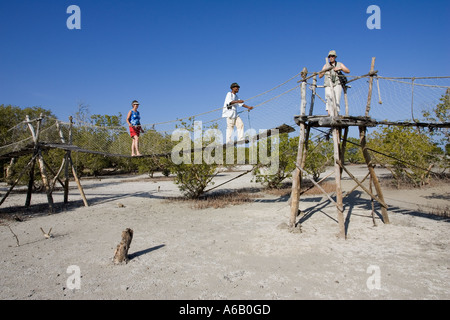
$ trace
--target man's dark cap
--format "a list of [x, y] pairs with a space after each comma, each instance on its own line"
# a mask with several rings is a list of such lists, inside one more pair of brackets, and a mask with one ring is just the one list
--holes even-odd
[[235, 87], [241, 88], [240, 87], [238, 84], [239, 83], [232, 83], [230, 87], [231, 89]]

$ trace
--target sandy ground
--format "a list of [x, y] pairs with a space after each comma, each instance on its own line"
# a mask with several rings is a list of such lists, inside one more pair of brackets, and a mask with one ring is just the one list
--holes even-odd
[[[392, 224], [386, 225], [380, 220], [378, 208], [374, 227], [367, 195], [357, 191], [344, 200], [348, 240], [337, 239], [338, 227], [335, 209], [323, 195], [304, 196], [300, 201], [302, 233], [293, 233], [281, 227], [290, 220], [287, 198], [259, 192], [252, 202], [216, 209], [193, 209], [191, 202], [167, 201], [166, 197], [181, 195], [173, 183], [160, 178], [149, 180], [145, 175], [81, 180], [90, 206], [84, 207], [75, 183], [71, 182], [70, 205], [54, 214], [48, 215], [45, 194], [33, 194], [31, 210], [22, 209], [26, 194], [13, 192], [0, 208], [0, 215], [13, 212], [24, 221], [3, 220], [0, 229], [0, 299], [247, 299], [450, 299], [450, 220], [426, 213], [442, 211], [450, 205], [450, 186], [446, 185], [420, 190], [384, 190], [386, 201], [390, 205], [389, 216]], [[112, 265], [112, 259], [115, 248], [121, 240], [121, 233], [126, 227], [135, 230], [128, 264]], [[260, 186], [247, 175], [225, 185], [221, 189], [235, 189]], [[240, 173], [227, 171], [216, 178], [216, 185]], [[364, 167], [356, 166], [350, 170], [360, 179], [368, 172]], [[342, 189], [349, 190], [355, 185], [345, 177]], [[40, 227], [47, 231], [52, 228], [52, 238], [44, 239]], [[61, 206], [62, 193], [54, 192], [54, 202]], [[6, 193], [7, 186], [3, 183], [0, 187], [1, 196]], [[17, 235], [20, 247], [16, 242], [13, 232]]]

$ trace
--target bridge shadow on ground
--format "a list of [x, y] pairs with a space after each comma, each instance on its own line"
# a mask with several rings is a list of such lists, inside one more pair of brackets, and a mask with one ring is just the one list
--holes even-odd
[[[58, 214], [75, 210], [85, 206], [82, 199], [76, 200], [69, 200], [68, 204], [61, 201], [57, 201], [55, 195], [54, 197], [53, 211], [51, 211], [48, 203], [40, 202], [42, 203], [33, 204], [33, 199], [30, 206], [20, 205], [9, 206], [5, 202], [0, 209], [0, 219], [14, 219], [19, 221], [23, 218], [28, 218]], [[152, 192], [139, 192], [121, 193], [113, 192], [115, 193], [103, 194], [91, 194], [87, 195], [87, 200], [89, 207], [93, 206], [121, 200], [131, 197], [165, 199], [161, 196], [154, 196]], [[118, 202], [115, 206], [119, 206]], [[25, 203], [25, 196], [23, 200]]]
[[[66, 203], [55, 201], [52, 213], [50, 212], [48, 203], [43, 203], [33, 204], [29, 207], [21, 206], [8, 206], [4, 203], [0, 209], [0, 219], [13, 220], [19, 221], [23, 219], [54, 214], [58, 214], [75, 210], [84, 206], [84, 202], [80, 199], [70, 201]], [[158, 191], [126, 192], [120, 193], [116, 192], [92, 194], [87, 195], [87, 200], [90, 207], [94, 206], [122, 200], [128, 198], [140, 198], [175, 201], [185, 199], [181, 196], [171, 196]], [[345, 225], [347, 231], [352, 216], [362, 216], [368, 218], [372, 218], [372, 203], [370, 199], [362, 197], [364, 193], [360, 191], [355, 191], [344, 198], [344, 215], [346, 216]], [[323, 195], [316, 196], [302, 196], [300, 200], [303, 205], [308, 205], [308, 208], [302, 211], [303, 215], [297, 223], [304, 223], [317, 213], [322, 213], [332, 220], [337, 223], [336, 215], [325, 212], [326, 208], [335, 206]], [[427, 212], [421, 209], [419, 204], [416, 209], [403, 208], [398, 206], [389, 206], [388, 210], [388, 214], [400, 214], [450, 222], [450, 218], [448, 210], [441, 212]], [[262, 192], [262, 188], [246, 188], [245, 190], [249, 198], [247, 202], [262, 203], [288, 203], [290, 194], [283, 194], [277, 197], [266, 198], [256, 196]], [[206, 195], [211, 198], [231, 195], [236, 192], [243, 193], [243, 190], [229, 189], [215, 191]], [[374, 216], [376, 220], [382, 222], [382, 217], [380, 211], [381, 207], [375, 200], [374, 205]], [[427, 197], [429, 198], [444, 199], [450, 199], [450, 194], [434, 194]], [[105, 182], [105, 186], [111, 187], [121, 184], [120, 182], [116, 183]], [[361, 215], [361, 211], [368, 212], [364, 215]], [[195, 201], [201, 201], [206, 199], [200, 199]], [[113, 205], [118, 206], [119, 202]]]
[[[368, 218], [372, 219], [372, 201], [369, 199], [361, 197], [364, 193], [360, 191], [355, 191], [348, 196], [344, 198], [345, 229], [347, 233], [352, 216], [356, 216]], [[303, 224], [316, 214], [321, 213], [327, 216], [331, 220], [338, 224], [338, 222], [335, 214], [330, 215], [328, 209], [325, 213], [325, 208], [334, 207], [330, 200], [323, 196], [301, 198], [301, 202], [304, 203], [311, 204], [311, 206], [302, 211], [303, 215], [298, 222], [299, 224]], [[407, 215], [424, 218], [442, 221], [446, 222], [450, 222], [450, 217], [447, 212], [439, 213], [428, 212], [419, 210], [419, 205], [417, 210], [410, 209], [397, 206], [389, 206], [388, 211], [388, 215], [397, 214]], [[382, 223], [383, 219], [381, 213], [381, 205], [374, 200], [374, 209], [373, 213], [376, 220]], [[367, 212], [367, 214], [361, 214], [361, 210]], [[335, 197], [331, 198], [336, 201]]]

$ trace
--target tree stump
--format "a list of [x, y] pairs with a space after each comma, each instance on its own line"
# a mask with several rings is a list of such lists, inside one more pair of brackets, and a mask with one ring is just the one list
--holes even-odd
[[122, 232], [122, 239], [120, 243], [115, 250], [113, 260], [114, 264], [118, 264], [127, 263], [129, 260], [128, 256], [128, 252], [133, 236], [133, 230], [128, 228]]

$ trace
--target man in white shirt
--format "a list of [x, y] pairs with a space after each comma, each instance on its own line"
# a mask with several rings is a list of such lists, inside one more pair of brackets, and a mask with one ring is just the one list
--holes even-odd
[[239, 116], [238, 117], [237, 107], [246, 107], [249, 111], [253, 109], [253, 107], [246, 105], [242, 99], [241, 101], [237, 95], [239, 91], [240, 87], [237, 83], [232, 83], [230, 87], [232, 92], [228, 92], [226, 96], [223, 108], [222, 117], [227, 118], [226, 143], [230, 143], [234, 128], [236, 126], [238, 134], [238, 141], [244, 140], [244, 126], [243, 122]]

